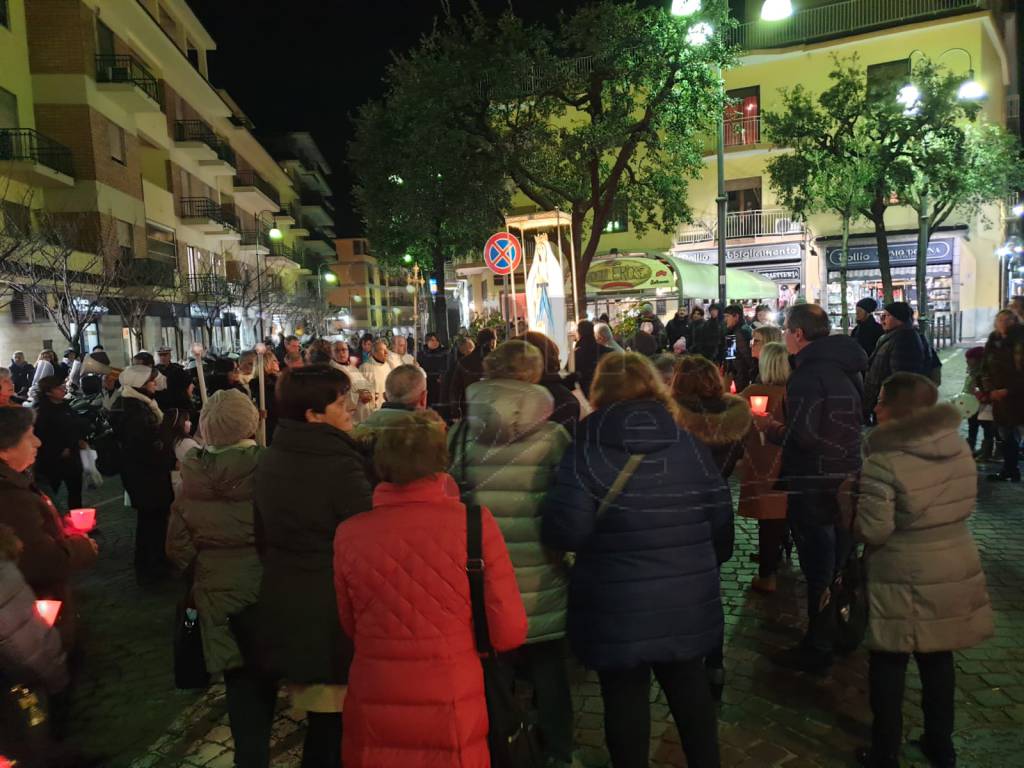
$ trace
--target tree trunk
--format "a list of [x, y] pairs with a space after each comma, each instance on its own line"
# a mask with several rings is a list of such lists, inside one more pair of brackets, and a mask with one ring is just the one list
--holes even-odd
[[930, 236], [930, 220], [931, 216], [930, 207], [930, 200], [928, 194], [923, 193], [919, 202], [918, 215], [919, 228], [916, 261], [916, 278], [918, 313], [918, 325], [921, 332], [927, 339], [931, 339], [930, 325], [931, 321], [929, 308], [927, 288], [927, 253]]
[[[439, 244], [435, 244], [432, 256], [432, 267], [430, 275], [437, 285], [437, 293], [433, 296], [432, 307], [432, 316], [433, 330], [437, 335], [442, 345], [448, 345], [450, 337], [450, 330], [448, 326], [448, 320], [444, 270], [445, 264], [444, 254]], [[418, 292], [420, 286], [416, 286]], [[417, 340], [419, 344], [421, 340]]]
[[893, 301], [893, 285], [889, 255], [887, 233], [884, 218], [886, 207], [885, 203], [879, 196], [872, 204], [870, 219], [874, 225], [879, 266], [883, 287], [883, 293], [884, 303], [888, 304]]
[[844, 334], [849, 334], [849, 313], [847, 291], [848, 254], [849, 242], [850, 218], [849, 213], [844, 213], [842, 220], [842, 242], [840, 258], [840, 282], [841, 304], [841, 326]]
[[[570, 255], [574, 257], [570, 263], [570, 279], [574, 278], [573, 285], [573, 294], [575, 318], [578, 321], [587, 317], [586, 281], [585, 277], [596, 248], [596, 242], [591, 238], [593, 249], [588, 243], [588, 249], [591, 253], [590, 257], [586, 259], [583, 249], [582, 241], [583, 237], [584, 212], [574, 208], [571, 215], [572, 235], [572, 247]], [[572, 261], [575, 261], [575, 271], [573, 272]]]

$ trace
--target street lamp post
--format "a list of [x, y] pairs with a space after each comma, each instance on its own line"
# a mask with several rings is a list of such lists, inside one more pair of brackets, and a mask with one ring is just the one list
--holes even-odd
[[[256, 266], [257, 292], [260, 338], [258, 342], [263, 343], [265, 339], [265, 333], [263, 313], [262, 279], [259, 260], [259, 252], [261, 225], [262, 216], [267, 213], [276, 213], [271, 209], [264, 209], [257, 213], [254, 220], [256, 243]], [[284, 237], [281, 231], [275, 224], [268, 230], [268, 236], [270, 240], [275, 242], [279, 241]], [[267, 261], [264, 257], [264, 267]]]
[[[410, 273], [407, 277], [407, 290], [413, 294], [414, 308], [414, 336], [418, 350], [420, 342], [420, 337], [418, 331], [419, 320], [418, 305], [418, 297], [423, 285], [425, 281], [421, 274], [418, 264], [414, 263]], [[406, 263], [412, 260], [407, 254], [405, 258]]]
[[[724, 152], [724, 130], [725, 114], [724, 107], [719, 110], [716, 121], [717, 213], [718, 302], [722, 312], [727, 304], [727, 250], [726, 245], [727, 193], [725, 187]], [[761, 16], [764, 21], [775, 21], [784, 19], [792, 15], [792, 6], [790, 0], [766, 0], [762, 5]], [[692, 45], [701, 46], [710, 39], [714, 31], [710, 24], [701, 21], [692, 25], [687, 34], [687, 40]], [[696, 15], [702, 8], [701, 0], [672, 0], [671, 13], [678, 17], [686, 17]], [[717, 72], [723, 91], [725, 86], [721, 67], [717, 67]]]
[[[322, 311], [326, 312], [326, 307], [323, 296], [322, 285], [324, 281], [334, 285], [338, 279], [335, 273], [329, 270], [324, 271], [326, 263], [322, 262], [318, 265], [317, 272], [318, 302]], [[317, 330], [322, 336], [322, 325]]]

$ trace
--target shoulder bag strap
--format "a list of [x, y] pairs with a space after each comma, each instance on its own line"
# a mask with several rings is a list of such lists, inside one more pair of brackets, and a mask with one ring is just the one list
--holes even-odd
[[645, 454], [632, 454], [628, 459], [625, 465], [615, 479], [612, 485], [602, 500], [597, 512], [597, 518], [601, 519], [607, 511], [624, 489], [637, 468], [645, 457]]
[[477, 651], [483, 654], [492, 654], [494, 649], [491, 644], [485, 606], [484, 570], [485, 566], [482, 549], [482, 511], [479, 505], [466, 504], [467, 536], [467, 554], [466, 569], [469, 583], [473, 626]]

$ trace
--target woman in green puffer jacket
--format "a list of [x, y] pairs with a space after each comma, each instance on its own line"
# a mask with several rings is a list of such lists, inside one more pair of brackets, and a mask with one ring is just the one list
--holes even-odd
[[253, 503], [255, 474], [261, 450], [253, 439], [258, 423], [258, 412], [248, 397], [238, 390], [228, 389], [213, 393], [202, 410], [199, 427], [207, 447], [189, 451], [181, 462], [182, 489], [172, 508], [167, 537], [167, 556], [181, 570], [193, 569], [192, 596], [199, 619], [205, 661], [208, 673], [224, 675], [230, 726], [235, 745], [236, 766], [269, 765], [270, 734], [278, 685], [243, 656], [239, 643], [251, 649], [254, 639], [244, 635], [249, 631], [243, 611], [257, 603], [263, 569], [256, 546]]
[[520, 339], [502, 343], [484, 359], [484, 379], [468, 387], [466, 417], [450, 433], [451, 472], [464, 491], [466, 501], [486, 507], [493, 514], [505, 538], [528, 619], [527, 643], [520, 652], [526, 673], [533, 682], [545, 752], [553, 764], [573, 762], [573, 718], [564, 651], [568, 579], [561, 553], [550, 552], [541, 545], [539, 508], [570, 438], [564, 426], [548, 421], [555, 405], [551, 394], [539, 384], [543, 371], [543, 357], [536, 347]]

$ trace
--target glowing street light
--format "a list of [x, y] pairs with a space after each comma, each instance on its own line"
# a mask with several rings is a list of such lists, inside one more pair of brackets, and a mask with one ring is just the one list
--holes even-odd
[[790, 17], [793, 13], [793, 9], [791, 0], [767, 0], [762, 4], [761, 15], [762, 21], [779, 21]]
[[921, 94], [919, 90], [913, 83], [902, 86], [897, 96], [897, 102], [904, 106], [904, 115], [911, 116], [917, 114]]
[[1024, 203], [1018, 203], [1012, 207], [1012, 212], [1014, 216], [1019, 217], [1024, 216]]
[[712, 26], [706, 22], [699, 22], [691, 27], [687, 33], [687, 42], [691, 45], [696, 46], [700, 46], [706, 43], [712, 36], [714, 31]]
[[403, 261], [407, 264], [411, 263], [413, 261], [413, 257], [409, 254], [405, 254], [403, 257]]
[[961, 85], [958, 91], [958, 99], [965, 101], [977, 101], [985, 98], [987, 94], [983, 85], [975, 79], [974, 71], [971, 68], [968, 72], [968, 78]]
[[279, 241], [283, 238], [283, 234], [281, 230], [276, 225], [272, 226], [268, 233], [269, 238], [274, 241]]
[[701, 0], [673, 0], [671, 6], [671, 14], [674, 16], [687, 16], [692, 15], [701, 10]]

